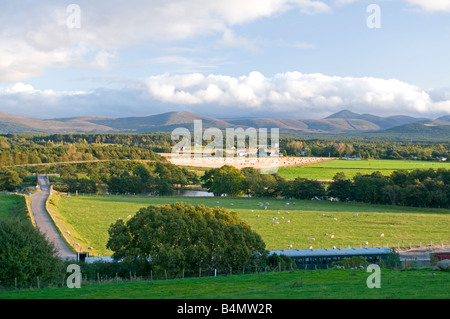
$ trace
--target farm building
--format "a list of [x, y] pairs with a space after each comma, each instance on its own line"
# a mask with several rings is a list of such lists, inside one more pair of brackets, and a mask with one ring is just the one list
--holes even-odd
[[299, 269], [313, 269], [326, 268], [334, 262], [338, 262], [346, 258], [359, 257], [363, 257], [370, 263], [377, 263], [382, 260], [386, 261], [391, 251], [389, 248], [352, 248], [350, 249], [320, 249], [312, 250], [314, 249], [304, 250], [281, 250], [271, 251], [270, 254], [284, 255], [289, 257], [294, 260]]
[[433, 254], [437, 261], [442, 261], [440, 260], [449, 259], [450, 261], [450, 252], [448, 251], [444, 252], [434, 252]]

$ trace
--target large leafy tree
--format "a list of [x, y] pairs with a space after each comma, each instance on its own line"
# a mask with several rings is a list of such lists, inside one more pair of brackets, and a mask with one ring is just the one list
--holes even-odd
[[223, 194], [234, 196], [241, 194], [244, 190], [246, 185], [246, 177], [242, 171], [230, 165], [225, 165], [221, 167], [204, 172], [206, 173], [202, 178], [203, 183], [203, 187], [207, 187], [209, 191], [213, 192], [215, 196], [219, 196]]
[[35, 284], [38, 277], [44, 283], [52, 283], [59, 282], [63, 273], [62, 261], [55, 255], [56, 251], [53, 245], [48, 242], [42, 234], [35, 228], [31, 224], [29, 220], [14, 218], [9, 219], [0, 219], [0, 285], [7, 286], [30, 284]]
[[220, 208], [209, 208], [203, 205], [195, 206], [176, 203], [171, 205], [159, 206], [150, 206], [142, 209], [126, 223], [120, 219], [110, 226], [107, 247], [113, 251], [113, 257], [118, 260], [147, 263], [152, 270], [161, 271], [166, 270], [173, 274], [183, 271], [193, 273], [197, 272], [199, 268], [224, 270], [228, 272], [230, 268], [239, 269], [257, 256], [262, 256], [265, 251], [265, 244], [259, 235], [252, 230], [248, 224], [238, 218], [236, 214]]

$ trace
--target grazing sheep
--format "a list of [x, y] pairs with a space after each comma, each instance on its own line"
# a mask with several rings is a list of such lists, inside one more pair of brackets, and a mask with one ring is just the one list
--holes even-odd
[[314, 241], [315, 241], [315, 238], [312, 238], [309, 240]]
[[322, 217], [326, 215], [323, 213], [319, 216], [323, 216]]
[[336, 246], [331, 247], [334, 249], [336, 249]]
[[382, 233], [381, 232], [380, 237], [384, 237], [384, 233]]
[[287, 205], [291, 204], [289, 203], [289, 202], [285, 204]]
[[329, 234], [325, 233], [324, 232], [324, 236], [327, 236]]
[[333, 218], [334, 221], [337, 221], [337, 218]]
[[92, 246], [87, 249], [93, 250], [92, 249], [94, 248]]
[[253, 210], [249, 211], [253, 213], [255, 211]]
[[329, 237], [334, 238], [336, 236], [333, 234]]
[[309, 246], [308, 249], [312, 250], [313, 248], [313, 246]]
[[358, 216], [358, 213], [355, 213], [354, 215], [355, 217]]
[[290, 220], [287, 220], [286, 223], [290, 223]]
[[279, 224], [278, 220], [276, 223], [275, 221], [275, 224]]
[[368, 245], [368, 242], [366, 240], [365, 245]]
[[127, 218], [131, 218], [131, 215], [128, 215]]
[[286, 247], [288, 248], [292, 248], [294, 246], [291, 244]]
[[67, 234], [70, 234], [70, 231], [66, 231]]
[[290, 214], [287, 210], [286, 213], [286, 214]]
[[280, 214], [280, 212], [277, 212], [277, 214]]
[[261, 215], [256, 215], [256, 218], [259, 218], [260, 216]]

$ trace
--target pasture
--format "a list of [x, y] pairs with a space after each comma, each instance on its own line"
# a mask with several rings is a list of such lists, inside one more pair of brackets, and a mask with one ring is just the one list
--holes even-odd
[[26, 204], [25, 197], [19, 195], [7, 194], [0, 194], [0, 218], [9, 218], [13, 216], [26, 216]]
[[162, 205], [177, 202], [195, 205], [201, 204], [211, 207], [222, 207], [230, 211], [234, 211], [258, 233], [266, 243], [266, 248], [270, 250], [287, 249], [290, 244], [293, 249], [321, 248], [376, 247], [408, 247], [410, 243], [414, 246], [440, 243], [449, 244], [450, 236], [450, 209], [432, 209], [351, 203], [250, 198], [157, 196], [120, 196], [106, 195], [76, 196], [70, 197], [53, 195], [50, 201], [50, 209], [71, 245], [78, 251], [90, 251], [93, 256], [104, 256], [112, 254], [106, 247], [109, 226], [119, 218], [125, 221], [132, 216], [141, 208], [150, 205]]
[[[99, 284], [95, 283], [83, 282], [80, 289], [58, 288], [47, 288], [10, 291], [0, 291], [0, 299], [152, 299], [292, 299], [443, 299], [448, 299], [448, 289], [450, 282], [450, 272], [431, 271], [427, 269], [405, 271], [385, 269], [381, 269], [381, 285], [379, 289], [369, 289], [365, 283], [369, 275], [365, 270], [330, 270], [287, 271], [240, 275], [162, 280], [145, 281], [141, 280], [112, 282]], [[279, 308], [274, 308], [274, 315], [283, 310]], [[175, 313], [177, 307], [167, 310]]]
[[439, 168], [450, 168], [450, 164], [446, 162], [412, 161], [414, 160], [341, 160], [333, 160], [315, 164], [289, 167], [280, 167], [278, 170], [278, 174], [284, 178], [292, 180], [298, 177], [321, 180], [329, 180], [333, 179], [334, 175], [339, 172], [344, 172], [347, 178], [353, 178], [357, 173], [366, 174], [370, 174], [376, 171], [380, 171], [384, 175], [389, 175], [396, 170], [432, 169], [436, 170]]

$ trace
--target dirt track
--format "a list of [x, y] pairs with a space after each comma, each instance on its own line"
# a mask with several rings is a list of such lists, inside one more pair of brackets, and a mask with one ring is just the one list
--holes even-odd
[[76, 259], [76, 254], [69, 249], [65, 242], [61, 237], [48, 213], [47, 212], [45, 203], [50, 193], [50, 187], [47, 180], [47, 176], [39, 176], [39, 186], [41, 191], [32, 195], [31, 205], [31, 209], [34, 219], [39, 230], [46, 236], [47, 240], [54, 244], [55, 247], [58, 251], [58, 256], [63, 259]]

